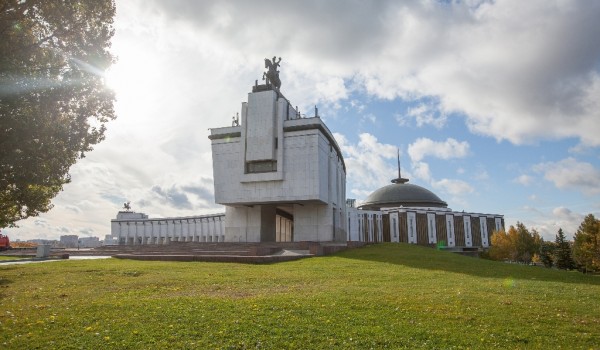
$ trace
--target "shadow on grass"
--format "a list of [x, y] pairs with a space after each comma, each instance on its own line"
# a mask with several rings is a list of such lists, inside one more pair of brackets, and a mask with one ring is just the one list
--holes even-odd
[[340, 252], [337, 256], [346, 258], [400, 265], [411, 268], [471, 275], [486, 278], [533, 280], [537, 280], [564, 283], [570, 283], [596, 285], [600, 285], [600, 276], [586, 275], [576, 271], [565, 271], [536, 266], [520, 265], [463, 256], [458, 254], [426, 247], [400, 243], [384, 243]]
[[7, 278], [3, 277], [0, 276], [0, 300], [1, 300], [5, 298], [5, 294], [4, 291], [13, 281]]

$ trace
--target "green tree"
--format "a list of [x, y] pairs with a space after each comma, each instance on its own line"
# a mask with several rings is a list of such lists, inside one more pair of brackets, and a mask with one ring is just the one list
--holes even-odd
[[542, 239], [540, 246], [540, 259], [542, 263], [543, 263], [545, 267], [550, 268], [554, 265], [554, 261], [553, 256], [554, 256], [555, 246], [554, 242], [544, 241]]
[[573, 269], [575, 265], [571, 255], [571, 250], [572, 250], [570, 242], [566, 238], [561, 228], [559, 228], [558, 232], [555, 239], [555, 245], [554, 256], [555, 266], [559, 269]]
[[115, 118], [113, 109], [114, 95], [104, 84], [102, 74], [113, 62], [114, 58], [108, 50], [113, 33], [113, 20], [115, 13], [114, 0], [78, 0], [68, 1], [30, 0], [2, 0], [0, 7], [0, 227], [14, 226], [16, 221], [48, 211], [52, 207], [51, 200], [70, 180], [68, 172], [71, 166], [95, 145], [104, 138], [105, 124]]
[[574, 236], [573, 253], [573, 257], [575, 261], [584, 272], [589, 271], [600, 271], [600, 220], [596, 219], [592, 214], [588, 214], [583, 220]]

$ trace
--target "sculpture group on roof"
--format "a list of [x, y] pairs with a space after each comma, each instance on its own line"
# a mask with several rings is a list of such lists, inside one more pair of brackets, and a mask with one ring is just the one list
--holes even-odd
[[265, 57], [265, 66], [268, 70], [263, 73], [263, 80], [265, 80], [267, 85], [273, 85], [278, 91], [281, 86], [281, 82], [279, 76], [279, 71], [276, 69], [280, 66], [281, 56], [276, 62], [276, 55], [270, 60]]

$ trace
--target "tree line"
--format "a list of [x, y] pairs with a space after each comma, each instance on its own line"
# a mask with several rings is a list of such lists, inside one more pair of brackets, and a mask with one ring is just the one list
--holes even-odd
[[533, 262], [542, 264], [546, 267], [568, 270], [576, 269], [583, 272], [600, 272], [600, 220], [589, 214], [584, 218], [574, 236], [573, 241], [568, 241], [561, 227], [558, 231], [554, 241], [545, 241], [534, 228], [530, 230], [522, 223], [518, 222], [516, 227], [511, 225], [507, 231], [495, 231], [491, 237], [491, 247], [484, 257], [495, 260], [510, 261], [528, 264]]

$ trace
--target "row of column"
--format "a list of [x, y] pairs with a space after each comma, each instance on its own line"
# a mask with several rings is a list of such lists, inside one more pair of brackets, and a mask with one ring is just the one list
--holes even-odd
[[369, 211], [359, 210], [352, 208], [348, 208], [347, 212], [348, 218], [347, 237], [347, 241], [371, 242], [383, 242], [383, 232], [382, 213], [378, 211]]
[[[455, 225], [461, 221], [456, 219], [462, 217], [462, 221], [461, 233], [464, 237], [464, 247], [473, 247], [475, 238], [480, 241], [482, 247], [489, 247], [489, 234], [494, 230], [498, 231], [503, 229], [501, 217], [493, 217], [494, 227], [490, 230], [488, 227], [488, 216], [473, 215], [458, 215], [439, 213], [427, 213], [427, 244], [437, 244], [439, 236], [437, 230], [442, 228], [441, 235], [445, 231], [445, 245], [448, 247], [456, 247], [456, 234]], [[406, 241], [411, 244], [426, 243], [422, 241], [418, 243], [417, 218], [417, 212], [406, 211], [406, 227], [401, 227], [400, 212], [389, 212], [390, 238], [390, 242], [398, 242], [402, 241], [400, 236], [402, 231], [406, 230], [407, 234]], [[473, 232], [471, 218], [479, 218], [479, 227], [475, 229], [479, 232]], [[478, 233], [481, 237], [473, 237]], [[443, 226], [439, 224], [443, 222]]]
[[192, 218], [169, 218], [163, 219], [119, 221], [113, 223], [113, 229], [118, 231], [116, 235], [118, 239], [119, 245], [160, 244], [167, 244], [171, 242], [220, 242], [224, 241], [224, 213], [212, 216], [207, 216]]

